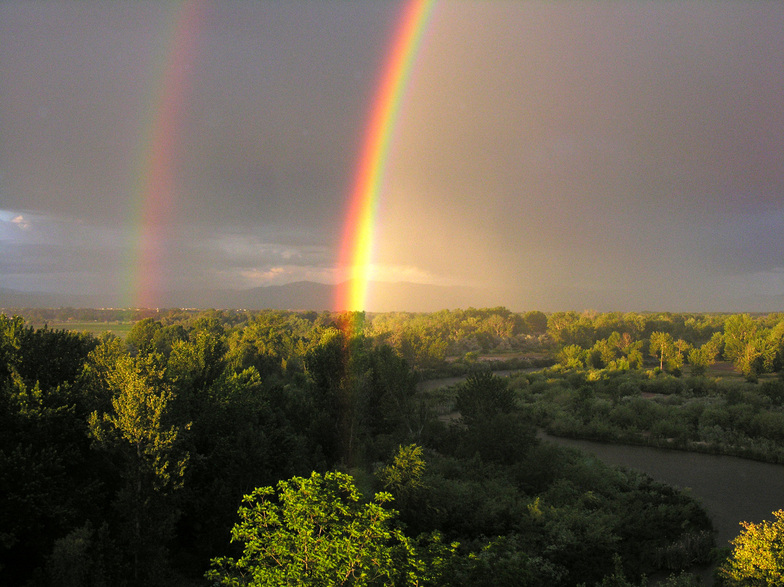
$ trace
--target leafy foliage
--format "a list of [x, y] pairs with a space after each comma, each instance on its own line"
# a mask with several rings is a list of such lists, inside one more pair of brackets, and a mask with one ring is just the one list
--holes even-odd
[[506, 381], [488, 371], [479, 371], [469, 375], [459, 390], [456, 401], [456, 407], [462, 418], [469, 426], [480, 421], [485, 420], [499, 413], [508, 413], [514, 409], [514, 393], [509, 389]]
[[756, 524], [742, 521], [743, 532], [731, 542], [734, 546], [731, 555], [720, 568], [719, 575], [726, 585], [732, 585], [752, 587], [774, 585], [784, 585], [784, 509], [773, 512], [774, 520]]
[[272, 487], [258, 488], [243, 498], [243, 504], [238, 511], [240, 520], [232, 529], [232, 541], [244, 542], [243, 555], [236, 560], [229, 557], [215, 559], [207, 577], [224, 585], [305, 585], [322, 586], [417, 585], [424, 584], [428, 574], [423, 561], [417, 560], [414, 545], [393, 523], [396, 512], [385, 507], [391, 500], [391, 494], [379, 492], [371, 503], [363, 503], [349, 475], [337, 472], [328, 472], [322, 476], [314, 471], [309, 478], [296, 477], [278, 483], [277, 502], [273, 498], [276, 494]]
[[141, 355], [135, 358], [125, 355], [118, 360], [114, 369], [108, 373], [108, 381], [114, 393], [111, 400], [112, 410], [99, 416], [97, 411], [92, 413], [89, 420], [90, 432], [100, 449], [117, 452], [119, 456], [119, 473], [123, 481], [115, 500], [124, 528], [123, 536], [129, 553], [134, 581], [159, 582], [162, 578], [162, 568], [165, 564], [165, 544], [170, 539], [177, 516], [168, 496], [172, 491], [182, 487], [184, 473], [189, 454], [178, 451], [179, 427], [167, 423], [168, 417], [167, 409], [172, 397], [155, 355]]

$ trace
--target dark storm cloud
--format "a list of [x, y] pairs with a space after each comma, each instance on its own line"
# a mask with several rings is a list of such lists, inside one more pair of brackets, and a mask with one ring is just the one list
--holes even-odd
[[371, 3], [360, 11], [346, 3], [294, 3], [256, 4], [238, 3], [228, 11], [216, 5], [205, 17], [205, 27], [199, 48], [199, 64], [192, 81], [194, 88], [188, 126], [191, 149], [187, 157], [188, 175], [189, 209], [220, 221], [251, 225], [261, 223], [292, 227], [305, 226], [320, 239], [326, 239], [340, 224], [353, 162], [357, 154], [368, 101], [373, 89], [395, 6]]
[[[779, 155], [784, 149], [784, 78], [779, 58], [784, 54], [784, 37], [777, 32], [784, 23], [781, 6], [769, 3], [575, 3], [559, 5], [520, 2], [480, 4], [442, 3], [436, 28], [452, 42], [432, 46], [427, 72], [421, 74], [411, 105], [412, 129], [428, 128], [410, 156], [418, 172], [436, 182], [449, 177], [457, 191], [499, 191], [537, 199], [557, 197], [581, 215], [587, 202], [640, 206], [644, 212], [651, 201], [686, 206], [686, 212], [709, 205], [719, 212], [733, 212], [758, 203], [780, 202], [784, 163]], [[534, 206], [534, 211], [552, 211], [556, 207]], [[474, 26], [479, 19], [487, 26]]]
[[2, 133], [0, 159], [3, 183], [4, 207], [34, 209], [42, 212], [116, 218], [126, 211], [131, 168], [137, 148], [143, 96], [152, 52], [155, 46], [155, 27], [149, 25], [160, 17], [160, 11], [143, 4], [137, 11], [119, 2], [99, 11], [94, 3], [5, 3], [0, 8], [0, 68], [2, 79], [0, 98]]
[[752, 207], [746, 210], [716, 221], [705, 229], [704, 233], [713, 246], [715, 256], [723, 260], [722, 264], [727, 272], [735, 274], [763, 272], [767, 271], [774, 272], [784, 268], [784, 260], [775, 252], [784, 250], [784, 208]]
[[0, 275], [15, 274], [61, 273], [71, 271], [91, 271], [106, 272], [115, 268], [129, 237], [123, 228], [89, 223], [69, 217], [52, 217], [26, 211], [16, 211], [0, 210], [0, 244], [3, 250]]
[[105, 273], [114, 269], [117, 263], [117, 257], [113, 258], [105, 249], [87, 249], [82, 245], [66, 245], [58, 244], [12, 244], [4, 246], [4, 256], [0, 263], [0, 271], [4, 275], [29, 276], [37, 276], [43, 274], [58, 274], [74, 272], [92, 272]]
[[179, 238], [178, 246], [193, 253], [192, 257], [200, 260], [207, 265], [220, 267], [224, 269], [254, 269], [258, 270], [283, 265], [310, 267], [328, 267], [332, 261], [329, 251], [323, 246], [306, 244], [302, 237], [280, 235], [276, 238], [265, 240], [255, 235], [228, 230], [220, 232], [205, 228], [195, 232], [190, 230]]
[[[229, 3], [206, 4], [197, 28], [196, 51], [183, 95], [182, 127], [177, 130], [176, 201], [164, 235], [163, 257], [174, 283], [194, 285], [198, 276], [216, 286], [215, 278], [254, 285], [272, 270], [277, 279], [333, 276], [322, 267], [334, 262], [334, 252], [326, 249], [338, 240], [347, 190], [367, 108], [396, 6], [388, 3], [366, 3], [360, 11], [346, 3]], [[151, 125], [162, 89], [158, 81], [175, 25], [177, 4], [60, 2], [47, 4], [5, 3], [0, 9], [0, 208], [36, 214], [47, 219], [45, 244], [39, 225], [35, 243], [32, 234], [16, 234], [4, 247], [3, 284], [58, 289], [63, 281], [50, 279], [52, 273], [103, 271], [118, 283], [135, 253], [127, 247], [140, 232], [138, 225], [146, 194], [141, 193]], [[114, 235], [100, 245], [114, 252], [100, 257], [80, 236], [89, 233], [67, 218], [104, 226]], [[308, 262], [315, 268], [309, 272], [301, 268]]]
[[[184, 97], [185, 121], [179, 138], [184, 185], [178, 203], [193, 221], [216, 215], [224, 221], [240, 223], [262, 219], [295, 223], [297, 214], [305, 214], [305, 223], [336, 222], [342, 205], [351, 160], [355, 157], [366, 106], [375, 79], [393, 6], [371, 4], [357, 12], [347, 4], [287, 3], [224, 3], [207, 6], [196, 32], [196, 54]], [[139, 194], [134, 193], [149, 140], [148, 130], [161, 88], [156, 85], [177, 15], [169, 4], [69, 3], [5, 3], [0, 41], [3, 76], [2, 160], [5, 206], [116, 219], [128, 214]]]

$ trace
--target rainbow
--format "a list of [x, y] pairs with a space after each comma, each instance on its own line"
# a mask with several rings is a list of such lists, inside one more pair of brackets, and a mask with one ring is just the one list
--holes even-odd
[[394, 132], [406, 88], [420, 44], [436, 0], [407, 0], [403, 6], [371, 108], [351, 191], [338, 258], [339, 279], [333, 308], [338, 311], [361, 311], [366, 310], [373, 257], [375, 223]]
[[150, 100], [149, 112], [135, 166], [131, 203], [130, 224], [133, 231], [126, 264], [123, 306], [153, 307], [159, 303], [162, 285], [166, 229], [170, 226], [178, 186], [176, 173], [178, 140], [182, 133], [183, 119], [198, 35], [203, 13], [203, 2], [199, 0], [185, 0], [175, 5], [171, 24], [166, 28], [165, 45], [158, 60], [157, 74]]

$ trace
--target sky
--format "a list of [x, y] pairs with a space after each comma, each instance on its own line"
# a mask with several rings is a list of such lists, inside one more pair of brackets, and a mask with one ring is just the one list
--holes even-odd
[[[430, 285], [450, 308], [449, 288], [472, 291], [471, 306], [506, 306], [512, 310], [689, 311], [779, 311], [784, 305], [784, 3], [759, 1], [554, 2], [441, 0], [434, 3], [413, 61], [392, 130], [374, 228], [373, 280]], [[371, 109], [401, 15], [402, 3], [363, 1], [188, 2], [18, 1], [0, 2], [0, 289], [106, 295], [107, 305], [136, 301], [146, 287], [150, 304], [162, 290], [242, 289], [304, 281], [335, 283], [339, 278], [338, 257], [348, 204]], [[366, 310], [422, 310], [415, 304], [374, 306], [372, 291]]]

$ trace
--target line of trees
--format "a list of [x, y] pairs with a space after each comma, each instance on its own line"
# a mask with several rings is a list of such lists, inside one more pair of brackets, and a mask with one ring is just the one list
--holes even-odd
[[[555, 358], [565, 365], [594, 368], [641, 368], [655, 359], [660, 369], [678, 373], [688, 364], [691, 373], [702, 374], [716, 360], [722, 359], [733, 363], [739, 371], [751, 381], [766, 373], [780, 371], [784, 362], [784, 314], [753, 315], [745, 314], [650, 313], [555, 312], [548, 315], [537, 311], [517, 313], [502, 307], [480, 309], [448, 310], [431, 313], [395, 313], [373, 314], [364, 317], [364, 335], [376, 343], [390, 346], [417, 371], [437, 375], [452, 370], [457, 372], [470, 370], [479, 356], [503, 357], [514, 353]], [[91, 310], [69, 309], [52, 310], [31, 309], [21, 312], [39, 326], [47, 321], [90, 320], [130, 320], [144, 327], [134, 329], [133, 337], [145, 336], [145, 330], [160, 324], [154, 343], [160, 350], [167, 347], [166, 337], [181, 337], [183, 325], [195, 320], [199, 312], [191, 310], [158, 311], [152, 310]], [[248, 322], [265, 312], [224, 311], [221, 320], [229, 327]], [[328, 323], [338, 318], [330, 313], [304, 312], [296, 315], [307, 323]]]
[[[606, 315], [599, 315], [592, 319], [574, 314], [561, 313], [550, 316], [547, 333], [556, 344], [558, 361], [563, 367], [625, 370], [644, 368], [647, 358], [653, 359], [660, 370], [680, 375], [686, 364], [693, 375], [704, 375], [709, 367], [720, 359], [730, 362], [749, 382], [756, 382], [760, 375], [780, 372], [784, 366], [784, 315], [776, 314], [754, 317], [748, 314], [708, 315], [699, 318], [677, 315], [677, 319], [665, 321], [660, 318], [643, 320], [641, 315], [625, 315], [612, 320]], [[618, 328], [605, 334], [609, 328]]]

